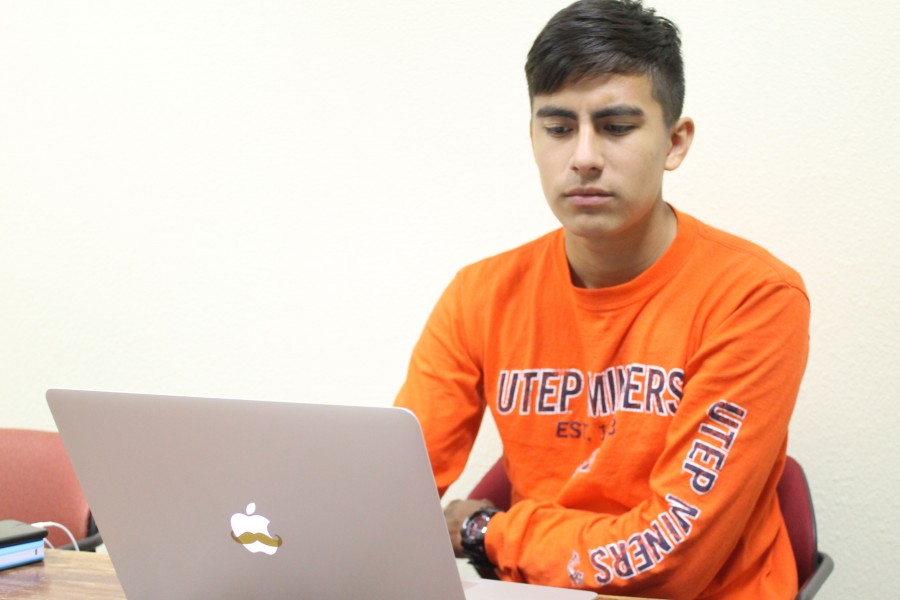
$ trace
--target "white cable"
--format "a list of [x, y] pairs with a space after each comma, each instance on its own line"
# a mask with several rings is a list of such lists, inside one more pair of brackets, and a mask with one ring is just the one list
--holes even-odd
[[56, 527], [62, 529], [66, 534], [69, 538], [75, 550], [76, 551], [80, 551], [78, 544], [75, 538], [69, 529], [63, 525], [56, 522], [48, 521], [46, 522], [42, 522], [32, 523], [31, 525], [35, 527]]

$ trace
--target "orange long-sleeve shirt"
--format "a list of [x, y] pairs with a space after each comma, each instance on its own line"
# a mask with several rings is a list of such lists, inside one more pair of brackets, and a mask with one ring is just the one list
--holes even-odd
[[413, 410], [422, 424], [438, 487], [443, 492], [462, 472], [486, 406], [491, 410], [503, 444], [505, 461], [513, 488], [513, 507], [493, 518], [486, 534], [486, 551], [505, 579], [659, 598], [793, 598], [797, 587], [793, 555], [776, 499], [776, 485], [783, 467], [789, 422], [807, 359], [809, 304], [800, 276], [762, 249], [677, 212], [678, 235], [666, 253], [644, 273], [626, 284], [604, 289], [578, 289], [571, 284], [561, 229], [516, 249], [464, 268], [443, 293], [414, 351], [407, 379], [395, 403]]

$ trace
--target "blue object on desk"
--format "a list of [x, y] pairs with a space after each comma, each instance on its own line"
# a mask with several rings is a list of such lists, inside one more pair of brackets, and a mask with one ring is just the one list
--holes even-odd
[[44, 544], [43, 539], [36, 541], [12, 545], [0, 548], [0, 570], [6, 569], [26, 564], [42, 561], [44, 558]]

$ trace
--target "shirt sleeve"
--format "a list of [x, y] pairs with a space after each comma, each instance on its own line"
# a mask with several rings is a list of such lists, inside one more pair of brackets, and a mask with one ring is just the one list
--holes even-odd
[[555, 501], [524, 500], [492, 519], [486, 535], [486, 551], [505, 579], [565, 587], [582, 587], [608, 594], [635, 594], [648, 597], [693, 598], [710, 587], [727, 561], [746, 561], [747, 573], [761, 565], [750, 565], [784, 534], [775, 491], [785, 457], [788, 426], [807, 360], [809, 305], [804, 291], [784, 282], [760, 286], [703, 338], [686, 365], [682, 399], [667, 434], [665, 446], [652, 469], [648, 494], [623, 514], [604, 514], [566, 508], [567, 494], [590, 494], [591, 482], [603, 478], [603, 465], [586, 462], [568, 481]]
[[479, 429], [485, 408], [481, 366], [472, 353], [467, 338], [462, 308], [463, 286], [461, 275], [457, 275], [444, 292], [433, 310], [415, 347], [410, 361], [406, 380], [395, 401], [395, 405], [410, 409], [420, 421], [438, 489], [441, 495], [461, 475]]

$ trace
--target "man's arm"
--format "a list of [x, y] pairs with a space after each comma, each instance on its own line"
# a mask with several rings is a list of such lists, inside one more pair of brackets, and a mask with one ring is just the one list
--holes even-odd
[[462, 291], [461, 277], [457, 276], [445, 290], [431, 314], [413, 351], [406, 380], [394, 404], [413, 411], [421, 424], [437, 486], [441, 495], [459, 476], [464, 468], [481, 423], [485, 407], [482, 392], [482, 373], [480, 363], [470, 350], [460, 306]]

